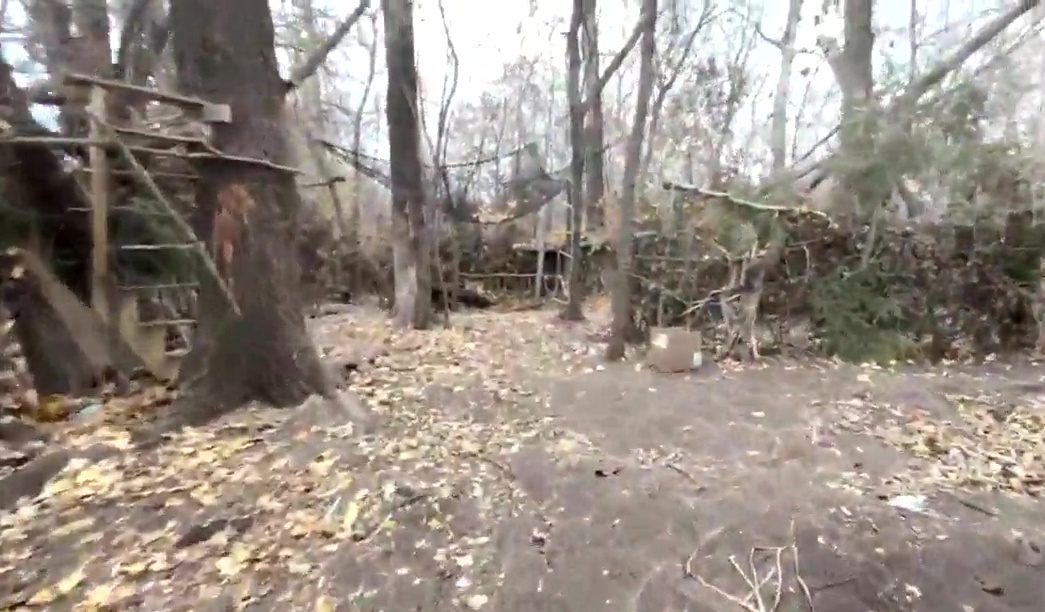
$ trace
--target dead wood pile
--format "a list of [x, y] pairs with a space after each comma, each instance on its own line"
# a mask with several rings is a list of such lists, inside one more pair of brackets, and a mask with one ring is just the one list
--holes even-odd
[[[672, 222], [649, 218], [636, 237], [634, 279], [639, 288], [634, 298], [640, 326], [682, 326], [701, 329], [710, 337], [722, 332], [722, 302], [729, 303], [740, 292], [745, 270], [757, 262], [766, 267], [758, 314], [762, 348], [796, 346], [859, 361], [961, 358], [1028, 349], [1036, 344], [1038, 329], [1034, 313], [1045, 308], [1045, 293], [1039, 287], [1044, 224], [1037, 224], [1030, 213], [1011, 213], [1004, 226], [943, 224], [905, 228], [891, 225], [844, 227], [815, 211], [756, 204], [728, 197], [704, 197], [677, 212]], [[589, 291], [598, 291], [600, 269], [612, 264], [613, 253], [607, 248], [590, 253]], [[519, 272], [521, 260], [508, 267]]]

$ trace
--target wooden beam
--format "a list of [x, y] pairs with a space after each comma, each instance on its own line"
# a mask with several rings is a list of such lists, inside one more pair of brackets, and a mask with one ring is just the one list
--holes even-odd
[[218, 285], [232, 310], [238, 317], [242, 314], [234, 295], [219, 272], [212, 258], [189, 224], [184, 219], [135, 156], [133, 151], [121, 140], [113, 127], [97, 114], [89, 113], [93, 123], [97, 123], [113, 141], [136, 174], [139, 180], [171, 218], [188, 242], [192, 243], [201, 260], [206, 271]]
[[130, 84], [124, 82], [99, 78], [77, 73], [67, 73], [62, 81], [68, 86], [101, 88], [109, 92], [117, 92], [121, 95], [133, 99], [143, 99], [177, 107], [192, 113], [206, 122], [217, 123], [229, 123], [231, 119], [231, 110], [229, 105], [212, 103], [201, 99]]
[[[105, 147], [93, 145], [89, 151], [89, 157], [91, 169], [90, 191], [91, 199], [92, 270], [91, 293], [91, 305], [100, 318], [107, 323], [111, 321], [108, 296], [108, 218], [109, 178]], [[90, 112], [104, 118], [106, 114], [107, 92], [99, 86], [91, 89], [90, 104]], [[90, 130], [90, 141], [104, 141], [99, 128], [92, 123]]]

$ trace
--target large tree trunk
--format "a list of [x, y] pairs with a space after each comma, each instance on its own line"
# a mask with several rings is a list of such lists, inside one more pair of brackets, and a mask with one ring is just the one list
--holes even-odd
[[392, 220], [394, 259], [395, 305], [394, 322], [398, 327], [422, 329], [429, 326], [431, 317], [431, 275], [428, 238], [424, 215], [425, 197], [419, 148], [419, 116], [417, 98], [417, 77], [414, 48], [412, 0], [382, 0], [385, 29], [386, 63], [388, 69], [386, 115], [389, 127], [392, 198]]
[[568, 301], [561, 315], [563, 319], [571, 321], [583, 321], [583, 286], [581, 237], [582, 233], [581, 226], [584, 218], [584, 203], [582, 186], [585, 162], [583, 128], [584, 109], [581, 102], [580, 83], [581, 63], [578, 38], [584, 12], [583, 7], [584, 0], [574, 0], [570, 26], [567, 36], [567, 58], [568, 62], [567, 89], [569, 111], [571, 155], [570, 168], [570, 183], [568, 187], [568, 197], [571, 208], [570, 239], [570, 264], [568, 274]]
[[619, 199], [620, 215], [616, 248], [617, 264], [612, 295], [612, 308], [613, 314], [612, 331], [606, 354], [607, 360], [621, 360], [625, 353], [625, 342], [634, 327], [631, 303], [631, 274], [633, 255], [633, 229], [636, 189], [641, 161], [643, 136], [645, 132], [649, 103], [652, 94], [657, 10], [657, 0], [643, 0], [643, 18], [645, 22], [641, 43], [639, 83], [634, 118], [626, 149], [621, 199]]
[[[241, 234], [233, 242], [234, 254], [225, 271], [242, 314], [231, 313], [214, 282], [202, 282], [199, 328], [191, 362], [197, 365], [181, 372], [195, 411], [184, 416], [189, 421], [203, 420], [254, 399], [281, 407], [299, 404], [311, 394], [327, 394], [331, 389], [305, 326], [299, 292], [301, 274], [296, 243], [300, 202], [292, 175], [256, 165], [227, 162], [200, 164], [196, 223], [199, 235], [211, 237], [216, 217], [231, 212], [217, 200], [233, 186], [245, 187], [253, 204], [245, 215], [230, 215]], [[232, 123], [214, 126], [214, 145], [227, 153], [284, 163], [289, 154], [282, 107], [286, 87], [277, 70], [271, 14], [266, 0], [173, 0], [170, 15], [179, 85], [183, 92], [232, 106]]]
[[582, 45], [584, 49], [584, 88], [589, 104], [584, 130], [586, 179], [585, 190], [587, 221], [589, 232], [605, 224], [604, 196], [605, 190], [604, 157], [603, 147], [604, 139], [604, 123], [600, 71], [598, 33], [598, 25], [596, 16], [597, 0], [584, 0], [584, 14], [582, 30]]

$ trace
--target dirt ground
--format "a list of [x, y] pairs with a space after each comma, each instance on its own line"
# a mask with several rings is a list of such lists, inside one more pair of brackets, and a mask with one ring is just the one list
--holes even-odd
[[[161, 410], [157, 397], [108, 410], [109, 415], [49, 428], [49, 442], [24, 445], [28, 462], [0, 481], [0, 601], [7, 608], [187, 610], [503, 610], [507, 611], [916, 610], [1045, 610], [1045, 510], [1039, 500], [1045, 485], [1045, 379], [1034, 363], [883, 369], [809, 361], [710, 364], [694, 375], [657, 375], [645, 369], [638, 354], [621, 364], [602, 364], [598, 322], [564, 325], [552, 311], [456, 314], [451, 329], [393, 334], [379, 313], [350, 309], [313, 321], [317, 340], [346, 391], [379, 416], [380, 428], [364, 435], [316, 401], [296, 410], [244, 409], [209, 426], [173, 434], [158, 448], [134, 449], [126, 421], [111, 414]], [[35, 484], [40, 494], [14, 501], [31, 467], [48, 461], [64, 469]]]

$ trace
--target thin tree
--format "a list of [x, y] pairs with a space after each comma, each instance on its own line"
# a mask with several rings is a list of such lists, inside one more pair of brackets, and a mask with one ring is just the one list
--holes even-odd
[[631, 303], [631, 274], [633, 255], [633, 229], [636, 189], [641, 161], [643, 138], [645, 131], [650, 98], [652, 94], [653, 82], [656, 24], [658, 8], [656, 0], [643, 0], [641, 21], [642, 31], [639, 83], [634, 118], [626, 148], [622, 193], [619, 200], [620, 216], [616, 246], [617, 264], [612, 293], [612, 308], [613, 314], [612, 331], [606, 353], [607, 360], [621, 360], [625, 352], [625, 342], [634, 325]]
[[569, 131], [571, 150], [568, 198], [571, 209], [570, 234], [570, 264], [568, 276], [569, 294], [567, 303], [562, 313], [562, 319], [573, 321], [583, 320], [582, 302], [583, 298], [581, 266], [582, 251], [580, 237], [584, 211], [582, 182], [584, 177], [584, 138], [583, 133], [584, 111], [581, 100], [580, 85], [581, 60], [578, 37], [584, 13], [584, 0], [574, 0], [570, 24], [566, 39], [567, 49], [567, 93], [569, 109]]
[[587, 227], [591, 229], [597, 227], [605, 222], [604, 198], [605, 192], [604, 149], [604, 122], [602, 96], [602, 88], [599, 84], [599, 54], [597, 8], [597, 0], [584, 0], [584, 12], [581, 31], [584, 54], [583, 75], [585, 93], [589, 103], [584, 126], [586, 183], [584, 196], [587, 215]]
[[[567, 34], [567, 92], [569, 108], [571, 157], [570, 170], [571, 185], [568, 192], [571, 209], [570, 238], [570, 265], [568, 275], [569, 294], [567, 303], [561, 314], [562, 319], [576, 321], [583, 320], [583, 250], [581, 246], [582, 226], [585, 215], [584, 189], [581, 184], [584, 179], [585, 158], [587, 151], [585, 144], [584, 123], [586, 115], [593, 106], [612, 77], [621, 66], [624, 60], [638, 42], [643, 30], [643, 22], [641, 17], [626, 42], [612, 59], [594, 84], [586, 88], [588, 97], [581, 101], [581, 58], [579, 44], [579, 33], [585, 18], [587, 6], [585, 0], [574, 0], [569, 30]], [[592, 93], [599, 95], [593, 100]], [[600, 159], [603, 152], [600, 147]]]
[[779, 40], [763, 37], [778, 49], [781, 55], [779, 73], [774, 95], [770, 142], [774, 171], [781, 171], [787, 163], [787, 116], [790, 98], [792, 68], [796, 55], [795, 40], [802, 10], [803, 0], [789, 0], [789, 5], [784, 32]]
[[424, 215], [425, 195], [420, 157], [419, 118], [413, 27], [412, 0], [382, 0], [385, 31], [386, 62], [388, 71], [386, 113], [389, 130], [392, 199], [392, 219], [395, 297], [394, 323], [399, 327], [428, 328], [431, 318], [431, 277], [429, 243]]

